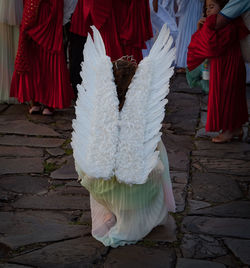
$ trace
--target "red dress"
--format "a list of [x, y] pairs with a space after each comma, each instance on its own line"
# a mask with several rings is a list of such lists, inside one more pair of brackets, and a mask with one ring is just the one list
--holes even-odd
[[213, 15], [208, 17], [202, 28], [193, 35], [188, 49], [187, 64], [189, 70], [192, 70], [202, 63], [206, 58], [210, 59], [210, 76], [209, 87], [208, 110], [207, 116], [206, 131], [216, 132], [222, 130], [228, 130], [233, 131], [243, 126], [241, 125], [248, 121], [248, 114], [246, 98], [246, 87], [245, 83], [246, 75], [245, 67], [240, 48], [240, 39], [244, 38], [249, 32], [241, 18], [234, 20], [221, 30], [215, 31], [216, 15]]
[[71, 100], [75, 97], [70, 83], [69, 76], [64, 55], [62, 26], [63, 16], [63, 0], [24, 0], [24, 10], [20, 30], [19, 45], [15, 63], [15, 68], [11, 85], [10, 96], [18, 98], [19, 102], [33, 101], [38, 102], [50, 107], [57, 108], [64, 108], [71, 105]]
[[150, 17], [150, 12], [148, 0], [79, 0], [72, 18], [71, 25], [71, 32], [83, 36], [87, 36], [87, 33], [90, 32], [90, 26], [94, 24], [101, 33], [106, 49], [107, 55], [109, 55], [113, 61], [125, 55], [133, 55], [138, 63], [142, 58], [142, 49], [146, 47], [144, 43], [153, 36], [152, 31], [152, 27]]

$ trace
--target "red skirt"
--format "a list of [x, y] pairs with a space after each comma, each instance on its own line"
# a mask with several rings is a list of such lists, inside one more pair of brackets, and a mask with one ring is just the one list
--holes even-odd
[[[75, 97], [70, 82], [69, 73], [66, 64], [62, 42], [62, 25], [63, 1], [42, 0], [39, 7], [38, 13], [38, 17], [34, 25], [27, 30], [20, 31], [20, 38], [24, 35], [29, 36], [24, 46], [19, 43], [18, 54], [22, 53], [26, 55], [27, 60], [22, 71], [19, 72], [20, 62], [16, 62], [17, 69], [15, 68], [11, 83], [10, 96], [15, 97], [22, 103], [28, 101], [35, 101], [50, 107], [57, 108], [65, 108], [71, 105], [71, 100]], [[29, 18], [22, 17], [22, 23], [25, 23]], [[53, 37], [47, 34], [53, 31]], [[24, 8], [30, 8], [27, 4]], [[28, 68], [25, 68], [28, 62]]]

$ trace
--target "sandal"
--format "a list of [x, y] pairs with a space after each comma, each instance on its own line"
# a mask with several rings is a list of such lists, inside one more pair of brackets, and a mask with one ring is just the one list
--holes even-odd
[[36, 105], [32, 106], [29, 110], [29, 114], [39, 114], [41, 111], [41, 106], [40, 105], [38, 106], [39, 105]]
[[43, 112], [42, 110], [42, 115], [48, 116], [52, 116], [54, 113], [54, 109], [49, 107], [44, 107]]

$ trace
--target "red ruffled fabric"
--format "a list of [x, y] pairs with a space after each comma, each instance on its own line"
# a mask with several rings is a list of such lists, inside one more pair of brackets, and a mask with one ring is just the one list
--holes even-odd
[[[18, 98], [19, 102], [33, 101], [38, 102], [53, 108], [64, 108], [70, 106], [74, 95], [70, 82], [64, 54], [63, 45], [62, 20], [63, 20], [63, 0], [24, 0], [24, 11], [20, 33], [19, 46], [15, 63], [15, 68], [11, 84], [10, 96]], [[36, 5], [34, 9], [34, 2]]]
[[110, 59], [115, 60], [125, 55], [133, 55], [138, 63], [142, 58], [142, 54], [141, 49], [145, 48], [145, 42], [153, 36], [150, 15], [149, 3], [148, 0], [109, 0], [105, 1], [99, 0], [79, 0], [72, 18], [71, 28], [71, 32], [83, 36], [87, 36], [87, 33], [90, 32], [90, 25], [95, 25], [100, 32], [104, 41], [107, 53], [112, 58]]
[[244, 38], [249, 32], [241, 18], [235, 20], [222, 29], [217, 31], [215, 29], [216, 15], [208, 17], [203, 27], [193, 35], [188, 49], [187, 64], [189, 70], [193, 70], [203, 62], [206, 58], [210, 58], [210, 76], [209, 87], [208, 110], [207, 116], [206, 131], [212, 131], [228, 130], [232, 131], [241, 127], [244, 123], [248, 121], [248, 114], [246, 98], [246, 87], [245, 83], [246, 75], [244, 61], [242, 57], [240, 46], [240, 39]]

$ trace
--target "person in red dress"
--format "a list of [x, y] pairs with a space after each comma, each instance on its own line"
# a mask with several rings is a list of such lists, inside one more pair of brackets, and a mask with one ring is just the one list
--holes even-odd
[[53, 108], [64, 108], [70, 106], [74, 95], [71, 85], [65, 59], [63, 45], [63, 34], [62, 30], [63, 16], [63, 0], [24, 0], [24, 10], [21, 24], [18, 50], [15, 62], [15, 67], [10, 90], [10, 96], [15, 97], [22, 103], [27, 101], [31, 102], [31, 107], [29, 111], [31, 114], [40, 112], [43, 106], [42, 115], [53, 115]]
[[187, 64], [190, 71], [197, 67], [207, 58], [210, 60], [210, 77], [209, 88], [208, 111], [207, 116], [206, 131], [213, 132], [221, 132], [218, 136], [212, 139], [213, 142], [218, 143], [229, 142], [235, 137], [242, 137], [242, 125], [248, 121], [248, 114], [246, 98], [246, 92], [245, 77], [246, 75], [244, 62], [240, 47], [240, 40], [250, 33], [240, 18], [233, 20], [226, 26], [220, 30], [216, 30], [216, 18], [218, 13], [228, 1], [222, 0], [206, 0], [206, 12], [207, 18], [202, 18], [198, 24], [198, 30], [192, 37], [188, 50]]
[[82, 50], [83, 50], [87, 35], [91, 31], [90, 26], [94, 24], [101, 34], [104, 42], [107, 54], [110, 56], [112, 61], [115, 61], [125, 55], [133, 55], [133, 57], [138, 63], [142, 58], [142, 49], [146, 48], [146, 41], [150, 39], [153, 36], [150, 15], [149, 0], [78, 0], [78, 2], [72, 17], [70, 32], [71, 30], [70, 68], [71, 80], [73, 87], [76, 93], [76, 85], [81, 83], [81, 79], [79, 74], [81, 69], [80, 65], [83, 60]]

